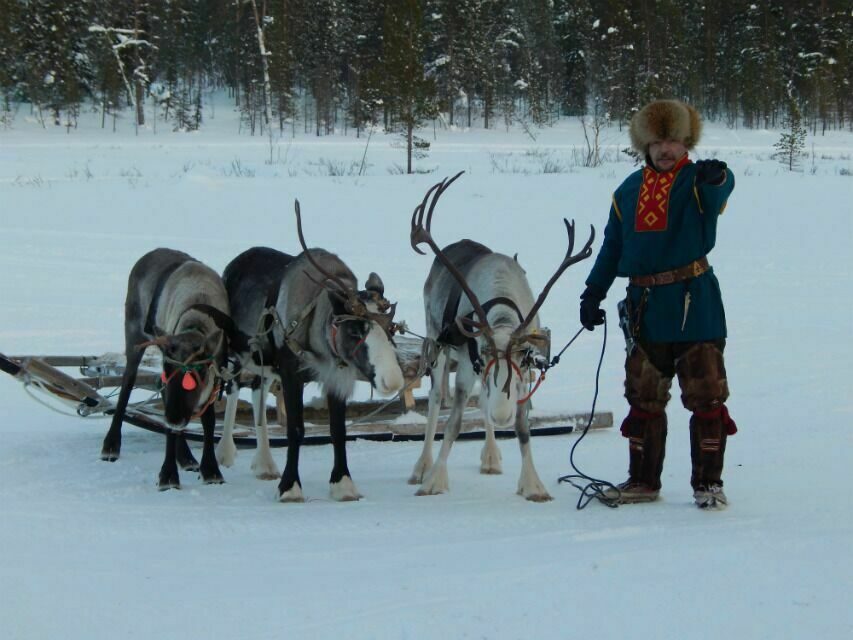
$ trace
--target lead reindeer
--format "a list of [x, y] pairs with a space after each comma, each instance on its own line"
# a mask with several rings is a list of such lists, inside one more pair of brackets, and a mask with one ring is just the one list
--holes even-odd
[[[304, 251], [296, 258], [268, 248], [256, 247], [241, 254], [226, 267], [224, 278], [231, 302], [237, 331], [232, 347], [244, 367], [262, 377], [263, 382], [254, 395], [258, 449], [252, 466], [257, 476], [263, 478], [277, 477], [278, 472], [269, 450], [264, 399], [273, 379], [281, 380], [287, 419], [287, 459], [278, 489], [278, 499], [283, 502], [304, 501], [298, 469], [300, 446], [304, 436], [303, 387], [309, 381], [319, 381], [328, 402], [331, 438], [334, 450], [334, 463], [330, 478], [331, 498], [341, 501], [358, 500], [361, 496], [352, 480], [346, 457], [346, 407], [357, 380], [367, 380], [382, 396], [396, 393], [403, 387], [404, 379], [392, 342], [394, 306], [384, 298], [384, 287], [378, 275], [371, 273], [364, 290], [358, 290], [355, 276], [339, 257], [321, 249], [307, 249], [302, 230], [299, 201], [295, 204], [298, 238]], [[232, 436], [237, 394], [234, 390], [228, 394], [224, 432], [217, 451], [220, 461], [229, 467], [236, 452]]]
[[[494, 435], [494, 428], [514, 424], [520, 447], [522, 464], [517, 493], [530, 501], [549, 501], [551, 497], [539, 478], [532, 457], [528, 419], [529, 395], [524, 395], [531, 368], [546, 361], [548, 335], [540, 329], [538, 312], [554, 283], [569, 266], [590, 256], [595, 229], [581, 251], [573, 256], [574, 224], [564, 220], [568, 235], [568, 250], [564, 259], [535, 302], [524, 271], [516, 260], [470, 240], [463, 240], [440, 249], [431, 235], [431, 222], [436, 203], [444, 191], [460, 176], [462, 172], [433, 186], [413, 213], [411, 227], [411, 245], [416, 252], [424, 254], [418, 247], [426, 243], [436, 256], [424, 286], [424, 301], [428, 339], [437, 345], [437, 355], [431, 367], [431, 387], [428, 406], [428, 420], [423, 449], [409, 480], [409, 484], [422, 484], [416, 495], [444, 494], [449, 488], [447, 461], [452, 446], [460, 431], [463, 413], [477, 378], [482, 378], [480, 404], [484, 417], [486, 440], [481, 455], [481, 474], [502, 474], [501, 457]], [[433, 462], [432, 448], [444, 386], [450, 365], [455, 363], [457, 367], [451, 412], [444, 429], [444, 436], [437, 460]]]
[[[162, 387], [165, 420], [170, 429], [166, 435], [166, 454], [159, 476], [159, 489], [180, 488], [178, 467], [200, 472], [205, 483], [222, 483], [223, 479], [215, 458], [214, 445], [215, 414], [213, 405], [218, 387], [218, 375], [227, 353], [226, 333], [231, 327], [227, 295], [220, 276], [210, 268], [182, 252], [161, 248], [145, 254], [131, 269], [125, 306], [125, 340], [126, 366], [116, 407], [109, 430], [104, 439], [101, 454], [102, 461], [116, 461], [120, 454], [122, 421], [146, 346], [157, 346], [163, 356]], [[192, 455], [182, 431], [189, 421], [200, 416], [204, 432], [202, 460], [200, 465]]]

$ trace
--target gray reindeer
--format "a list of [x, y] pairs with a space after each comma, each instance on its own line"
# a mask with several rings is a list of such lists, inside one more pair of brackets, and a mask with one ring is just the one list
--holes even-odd
[[[424, 286], [424, 300], [428, 340], [435, 342], [437, 354], [432, 364], [427, 427], [423, 449], [409, 480], [409, 484], [422, 484], [416, 495], [441, 494], [449, 489], [447, 461], [451, 448], [460, 431], [463, 412], [478, 377], [482, 383], [480, 402], [486, 429], [486, 441], [481, 454], [481, 474], [498, 474], [502, 472], [500, 453], [494, 435], [494, 428], [514, 424], [522, 456], [522, 465], [517, 492], [528, 500], [540, 502], [552, 499], [541, 481], [533, 463], [528, 420], [529, 396], [524, 393], [531, 369], [546, 364], [550, 338], [540, 327], [538, 313], [552, 286], [568, 267], [590, 255], [594, 232], [582, 250], [573, 256], [574, 226], [565, 220], [569, 245], [566, 256], [539, 296], [534, 300], [525, 272], [515, 259], [492, 251], [488, 247], [470, 240], [463, 240], [440, 249], [431, 236], [432, 215], [439, 197], [462, 172], [433, 186], [412, 214], [411, 245], [416, 252], [424, 254], [417, 246], [426, 243], [436, 256]], [[433, 463], [432, 448], [444, 386], [443, 382], [454, 362], [457, 367], [451, 413], [447, 421], [438, 459]], [[426, 212], [426, 204], [432, 194], [432, 200]]]
[[[116, 407], [109, 430], [104, 438], [101, 455], [103, 461], [116, 461], [120, 454], [122, 421], [145, 348], [153, 345], [160, 349], [163, 358], [162, 387], [165, 419], [170, 429], [166, 435], [166, 454], [159, 476], [159, 489], [180, 488], [178, 464], [186, 470], [199, 471], [205, 483], [222, 483], [223, 479], [215, 457], [214, 444], [215, 415], [213, 405], [218, 389], [219, 372], [227, 354], [226, 332], [231, 326], [228, 298], [222, 279], [215, 271], [184, 253], [161, 247], [146, 254], [131, 269], [125, 306], [125, 340], [126, 366]], [[204, 434], [202, 460], [199, 466], [181, 431], [195, 417], [201, 417]]]
[[[371, 273], [364, 290], [358, 290], [356, 277], [339, 257], [321, 249], [308, 249], [303, 236], [299, 203], [295, 202], [298, 236], [304, 252], [295, 257], [265, 247], [250, 248], [227, 265], [223, 276], [231, 302], [236, 330], [231, 346], [244, 368], [262, 377], [263, 383], [253, 392], [258, 447], [251, 467], [259, 478], [273, 478], [279, 475], [269, 449], [264, 399], [274, 378], [281, 381], [287, 420], [287, 460], [277, 492], [281, 502], [299, 502], [304, 500], [298, 469], [300, 446], [304, 436], [303, 387], [309, 381], [319, 382], [328, 402], [331, 440], [335, 454], [330, 480], [331, 498], [341, 501], [358, 500], [361, 496], [351, 478], [346, 456], [346, 407], [357, 380], [366, 380], [382, 395], [394, 394], [402, 388], [405, 381], [392, 343], [394, 306], [384, 298], [384, 287], [378, 275]], [[230, 466], [234, 459], [233, 425], [237, 402], [237, 390], [232, 388], [228, 395], [223, 435], [216, 452], [223, 466]]]

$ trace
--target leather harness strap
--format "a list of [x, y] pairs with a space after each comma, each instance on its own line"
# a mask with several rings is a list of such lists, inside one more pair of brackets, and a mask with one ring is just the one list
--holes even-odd
[[666, 285], [671, 284], [699, 276], [706, 272], [710, 267], [707, 257], [703, 257], [684, 266], [671, 270], [655, 274], [636, 276], [631, 276], [629, 281], [632, 286], [647, 287]]

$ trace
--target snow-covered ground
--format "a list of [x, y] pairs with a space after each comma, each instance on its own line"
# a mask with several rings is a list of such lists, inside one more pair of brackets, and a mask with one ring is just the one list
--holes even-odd
[[[29, 399], [15, 379], [0, 375], [0, 636], [11, 639], [222, 638], [707, 638], [840, 639], [853, 637], [853, 502], [850, 497], [853, 391], [847, 367], [852, 360], [853, 135], [845, 131], [809, 138], [802, 172], [790, 173], [770, 157], [779, 131], [730, 130], [710, 122], [694, 157], [719, 156], [731, 165], [738, 180], [710, 259], [721, 281], [729, 325], [727, 365], [732, 392], [729, 407], [741, 430], [729, 443], [724, 479], [732, 505], [725, 512], [705, 513], [692, 506], [686, 412], [674, 397], [662, 500], [655, 504], [576, 510], [577, 491], [555, 480], [569, 471], [569, 451], [578, 435], [533, 438], [537, 470], [555, 499], [547, 504], [528, 503], [514, 494], [520, 466], [516, 441], [501, 441], [504, 475], [478, 474], [480, 442], [458, 442], [450, 458], [450, 493], [421, 499], [406, 481], [422, 444], [351, 442], [350, 467], [364, 500], [342, 504], [328, 500], [331, 447], [303, 448], [301, 472], [307, 503], [282, 505], [275, 500], [276, 483], [256, 481], [249, 468], [251, 451], [243, 451], [222, 486], [205, 486], [185, 472], [182, 491], [157, 492], [156, 478], [163, 454], [163, 437], [126, 426], [121, 460], [109, 465], [98, 458], [107, 421], [57, 415]], [[596, 169], [578, 166], [584, 136], [576, 120], [534, 132], [424, 129], [433, 149], [416, 165], [430, 174], [397, 175], [405, 157], [389, 136], [297, 136], [276, 141], [237, 135], [236, 119], [223, 102], [200, 134], [172, 133], [164, 124], [135, 133], [125, 120], [116, 133], [100, 130], [97, 116], [85, 116], [77, 130], [43, 129], [21, 112], [0, 138], [0, 352], [8, 354], [97, 354], [122, 349], [126, 276], [138, 256], [159, 245], [182, 249], [220, 270], [238, 253], [257, 244], [297, 253], [292, 200], [300, 199], [308, 243], [338, 252], [363, 280], [372, 269], [383, 275], [387, 293], [414, 331], [423, 331], [421, 288], [432, 259], [412, 253], [408, 239], [409, 214], [431, 184], [464, 169], [437, 207], [433, 230], [439, 244], [469, 236], [507, 254], [518, 252], [535, 292], [547, 281], [566, 249], [561, 217], [574, 218], [582, 241], [592, 223], [602, 233], [612, 191], [631, 170], [625, 130], [605, 130], [607, 162]], [[539, 412], [589, 411], [603, 331], [580, 337], [534, 398]], [[616, 482], [625, 478], [628, 447], [615, 428], [589, 433], [575, 457], [582, 471]], [[568, 269], [541, 312], [559, 347], [578, 329], [577, 299], [592, 261]], [[620, 282], [606, 302], [609, 332], [597, 409], [623, 416], [621, 335], [614, 316]]]

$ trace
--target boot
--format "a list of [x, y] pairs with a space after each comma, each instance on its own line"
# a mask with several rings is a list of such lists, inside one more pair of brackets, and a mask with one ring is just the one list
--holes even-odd
[[692, 466], [691, 485], [694, 490], [694, 499], [697, 506], [703, 509], [721, 509], [727, 507], [728, 499], [723, 490], [722, 475], [727, 436], [736, 432], [736, 426], [729, 416], [725, 406], [721, 405], [716, 409], [706, 412], [695, 411], [690, 422], [690, 433]]
[[650, 413], [632, 407], [621, 428], [622, 435], [629, 439], [629, 478], [614, 488], [607, 489], [604, 493], [605, 498], [620, 504], [656, 501], [659, 496], [667, 432], [666, 413]]

